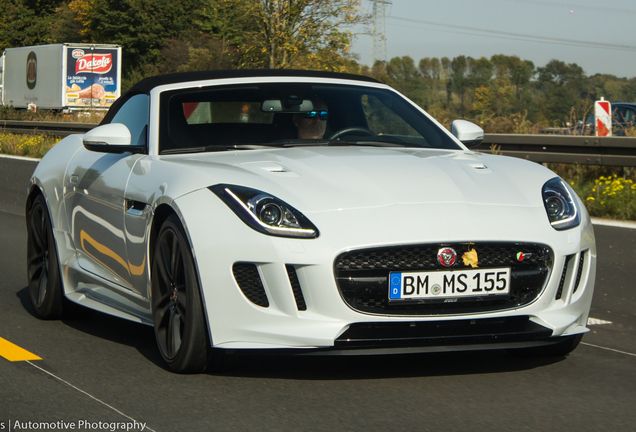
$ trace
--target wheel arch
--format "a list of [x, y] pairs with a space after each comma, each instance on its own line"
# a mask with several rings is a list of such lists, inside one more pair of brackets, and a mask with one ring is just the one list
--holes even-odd
[[202, 305], [204, 311], [203, 315], [205, 323], [209, 346], [213, 348], [213, 339], [208, 318], [206, 302], [197, 259], [197, 255], [193, 249], [191, 237], [183, 218], [178, 209], [173, 208], [170, 204], [162, 203], [156, 207], [154, 211], [153, 220], [151, 224], [149, 243], [149, 249], [148, 253], [150, 266], [152, 268], [157, 238], [162, 225], [172, 214], [179, 219], [181, 226], [185, 233], [189, 249], [192, 256]]
[[178, 213], [168, 204], [161, 204], [154, 210], [153, 219], [151, 225], [150, 235], [148, 249], [149, 263], [152, 263], [154, 258], [154, 253], [156, 242], [157, 237], [162, 225], [170, 215], [175, 215], [179, 217]]
[[[27, 198], [25, 204], [25, 216], [32, 207], [35, 200], [39, 195], [44, 195], [43, 191], [39, 185], [33, 182], [32, 183], [29, 188]], [[48, 203], [45, 196], [45, 202], [47, 202], [47, 206], [48, 208]], [[49, 211], [50, 214], [50, 208]]]

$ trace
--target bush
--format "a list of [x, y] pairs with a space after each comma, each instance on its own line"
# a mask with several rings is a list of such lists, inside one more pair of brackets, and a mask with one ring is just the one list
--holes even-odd
[[43, 157], [61, 138], [42, 134], [13, 134], [0, 132], [0, 153], [11, 155], [39, 158]]
[[570, 184], [584, 203], [591, 216], [623, 220], [636, 220], [636, 180], [634, 176], [634, 171], [630, 168], [571, 164], [548, 164], [548, 167], [554, 171]]
[[74, 111], [70, 113], [64, 113], [60, 111], [46, 110], [38, 110], [34, 112], [28, 110], [9, 107], [0, 107], [0, 120], [25, 121], [61, 122], [84, 123], [100, 123], [105, 115], [106, 111]]
[[636, 219], [636, 184], [633, 180], [620, 177], [615, 175], [608, 177], [602, 176], [595, 180], [590, 190], [586, 191], [582, 197], [591, 215], [623, 220], [632, 220]]

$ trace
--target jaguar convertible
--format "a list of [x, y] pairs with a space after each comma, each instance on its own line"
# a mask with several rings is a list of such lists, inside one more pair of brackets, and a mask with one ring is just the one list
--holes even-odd
[[469, 150], [484, 139], [481, 127], [457, 119], [448, 131], [425, 111], [390, 87], [365, 76], [321, 72], [260, 70], [179, 73], [143, 79], [113, 105], [100, 125], [83, 135], [71, 135], [56, 144], [40, 162], [30, 181], [26, 206], [29, 292], [35, 314], [42, 319], [61, 318], [75, 304], [154, 327], [158, 348], [169, 370], [182, 373], [202, 372], [228, 353], [338, 354], [349, 355], [504, 349], [514, 354], [564, 356], [576, 347], [586, 329], [595, 280], [596, 252], [592, 225], [583, 204], [568, 184], [545, 167], [529, 161]]

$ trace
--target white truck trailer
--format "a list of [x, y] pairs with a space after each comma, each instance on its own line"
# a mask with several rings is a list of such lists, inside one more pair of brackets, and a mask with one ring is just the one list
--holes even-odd
[[103, 44], [50, 44], [35, 46], [6, 48], [2, 57], [1, 76], [1, 102], [3, 106], [11, 106], [17, 108], [35, 107], [39, 109], [73, 110], [82, 109], [107, 109], [121, 94], [121, 47], [117, 45]]

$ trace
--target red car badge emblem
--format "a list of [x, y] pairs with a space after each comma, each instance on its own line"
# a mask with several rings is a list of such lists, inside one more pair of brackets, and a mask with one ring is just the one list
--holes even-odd
[[451, 248], [441, 248], [438, 252], [438, 261], [442, 266], [449, 267], [453, 265], [456, 262], [457, 254], [455, 250]]

